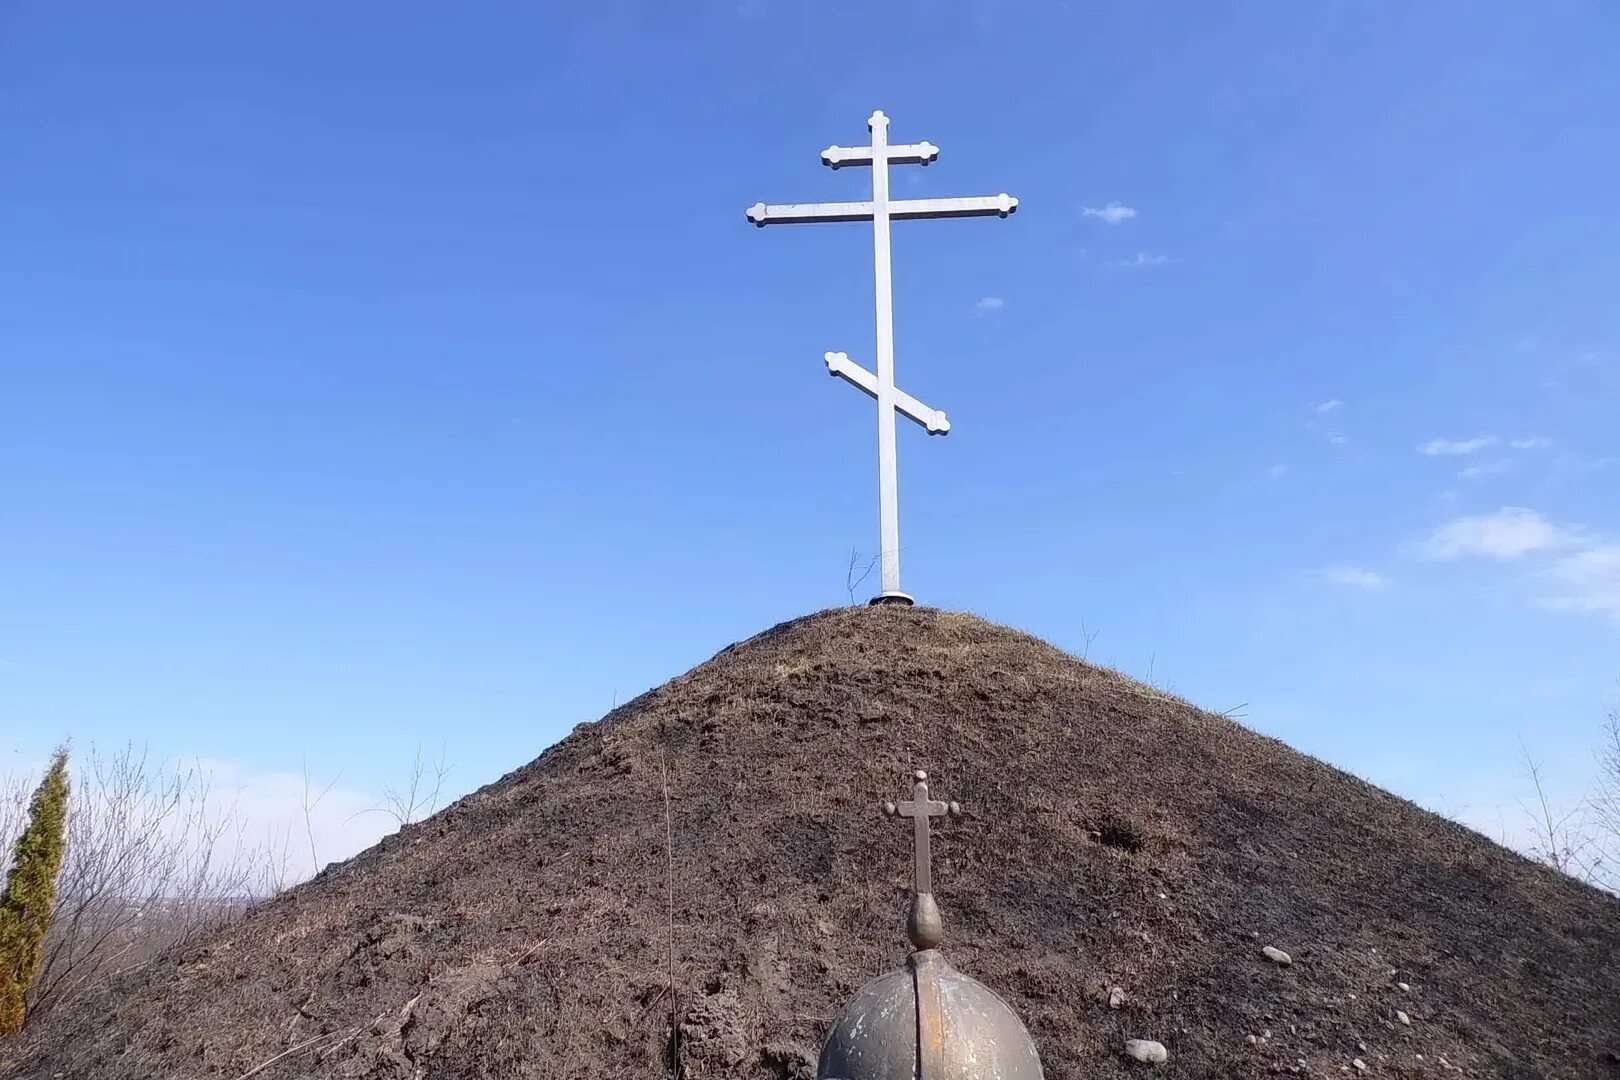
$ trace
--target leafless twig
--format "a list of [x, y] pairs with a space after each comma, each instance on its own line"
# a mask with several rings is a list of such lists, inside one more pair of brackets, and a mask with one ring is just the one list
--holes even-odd
[[1089, 651], [1094, 641], [1100, 633], [1100, 631], [1089, 631], [1083, 619], [1080, 625], [1080, 630], [1083, 643], [1081, 654], [1082, 660], [1089, 659]]
[[670, 1007], [670, 1037], [672, 1072], [675, 1080], [679, 1080], [682, 1072], [681, 1051], [679, 1037], [679, 1017], [676, 975], [673, 871], [673, 841], [667, 746], [661, 742], [661, 786], [665, 818], [668, 968]]
[[336, 775], [312, 800], [310, 776], [306, 757], [302, 764], [302, 793], [301, 806], [313, 873], [319, 873], [322, 867], [318, 854], [314, 833], [313, 818], [314, 811], [336, 784], [341, 774]]
[[[307, 1039], [269, 1058], [238, 1076], [235, 1080], [246, 1080], [263, 1072], [278, 1062], [337, 1034], [336, 1032], [326, 1032]], [[385, 1011], [373, 1020], [355, 1027], [326, 1049], [330, 1050], [351, 1040], [362, 1032], [380, 1022], [387, 1015]], [[406, 1006], [414, 1005], [414, 998]]]
[[879, 556], [875, 555], [869, 560], [857, 576], [857, 569], [860, 565], [860, 553], [857, 548], [851, 547], [846, 574], [846, 587], [851, 605], [855, 605], [855, 591], [872, 573], [879, 560]]

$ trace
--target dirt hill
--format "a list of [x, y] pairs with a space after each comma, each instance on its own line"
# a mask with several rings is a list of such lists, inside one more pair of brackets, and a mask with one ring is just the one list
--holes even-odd
[[[1521, 859], [1476, 834], [1225, 719], [978, 618], [923, 609], [848, 609], [781, 624], [574, 732], [532, 763], [274, 900], [200, 945], [130, 975], [114, 990], [0, 1050], [0, 1076], [111, 1077], [660, 1078], [807, 1078], [830, 1019], [852, 990], [903, 961], [910, 829], [878, 813], [879, 800], [903, 795], [910, 768], [928, 769], [937, 796], [962, 802], [966, 816], [938, 826], [934, 871], [951, 961], [1002, 994], [1026, 1020], [1051, 1078], [1316, 1076], [1371, 1075], [1620, 1077], [1620, 902]], [[1171, 1061], [1151, 1068], [1121, 1055], [1128, 1036], [1163, 1041]], [[1268, 961], [1263, 945], [1289, 951], [1291, 967]]]

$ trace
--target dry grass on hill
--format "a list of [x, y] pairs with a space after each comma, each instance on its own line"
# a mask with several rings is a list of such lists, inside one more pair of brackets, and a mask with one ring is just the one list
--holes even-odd
[[[1025, 1017], [1053, 1080], [1143, 1074], [1120, 1050], [1125, 1037], [1157, 1038], [1172, 1054], [1158, 1076], [1228, 1078], [1287, 1072], [1339, 1076], [1359, 1057], [1376, 1076], [1620, 1077], [1620, 902], [1520, 858], [1476, 834], [1227, 720], [979, 618], [930, 610], [844, 609], [783, 623], [575, 732], [527, 766], [253, 911], [247, 919], [138, 972], [0, 1050], [0, 1076], [33, 1078], [549, 1077], [805, 1077], [838, 1005], [864, 981], [902, 962], [910, 832], [875, 811], [920, 766], [967, 815], [940, 827], [935, 872], [952, 962], [999, 992]], [[1266, 961], [1263, 944], [1291, 952], [1290, 968]], [[1107, 1006], [1111, 985], [1127, 993], [1121, 1009]]]

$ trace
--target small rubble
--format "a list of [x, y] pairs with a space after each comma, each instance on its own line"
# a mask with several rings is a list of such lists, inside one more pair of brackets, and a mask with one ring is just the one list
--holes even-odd
[[1126, 999], [1125, 993], [1121, 987], [1115, 986], [1110, 989], [1108, 996], [1108, 1005], [1110, 1009], [1118, 1009], [1122, 1007]]

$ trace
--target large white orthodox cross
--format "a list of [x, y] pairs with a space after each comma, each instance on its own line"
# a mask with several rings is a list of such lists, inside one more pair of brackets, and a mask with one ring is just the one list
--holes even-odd
[[842, 378], [876, 399], [878, 424], [881, 593], [871, 602], [911, 604], [913, 599], [901, 590], [895, 431], [895, 414], [897, 409], [933, 434], [947, 434], [950, 426], [944, 412], [932, 409], [895, 387], [894, 368], [890, 222], [897, 219], [996, 216], [1005, 217], [1017, 210], [1018, 200], [1004, 193], [995, 196], [935, 199], [889, 199], [889, 164], [928, 164], [938, 157], [939, 148], [928, 142], [891, 145], [888, 141], [888, 118], [878, 110], [868, 119], [872, 145], [864, 147], [831, 146], [822, 153], [822, 161], [835, 169], [847, 165], [872, 166], [872, 198], [870, 202], [771, 205], [759, 202], [747, 210], [747, 218], [758, 226], [802, 222], [873, 221], [876, 309], [876, 375], [866, 370], [839, 351], [824, 354], [830, 374]]

